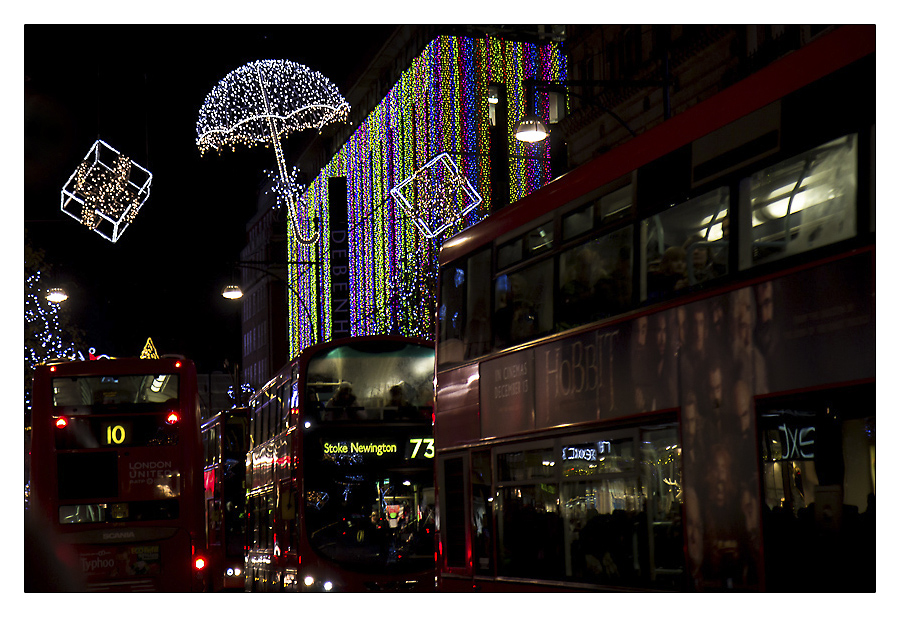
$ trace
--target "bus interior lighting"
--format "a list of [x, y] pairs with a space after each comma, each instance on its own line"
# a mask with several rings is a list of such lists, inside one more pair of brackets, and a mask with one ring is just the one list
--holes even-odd
[[167, 375], [158, 375], [153, 381], [150, 387], [151, 391], [157, 393], [161, 390], [167, 379]]

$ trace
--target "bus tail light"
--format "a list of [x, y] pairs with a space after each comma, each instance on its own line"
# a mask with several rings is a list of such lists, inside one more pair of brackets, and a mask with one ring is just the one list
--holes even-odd
[[58, 429], [62, 429], [66, 427], [68, 425], [68, 421], [64, 416], [60, 416], [60, 417], [56, 419], [55, 424]]
[[170, 411], [166, 418], [166, 423], [170, 425], [177, 424], [181, 418], [177, 411]]
[[205, 568], [207, 564], [205, 558], [201, 556], [195, 556], [193, 563], [194, 569], [199, 572]]

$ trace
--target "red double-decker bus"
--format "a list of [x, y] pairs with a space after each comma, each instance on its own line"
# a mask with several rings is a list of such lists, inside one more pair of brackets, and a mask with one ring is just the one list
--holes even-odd
[[365, 336], [327, 342], [309, 347], [287, 365], [251, 399], [251, 448], [247, 457], [248, 539], [245, 573], [247, 591], [355, 592], [376, 591], [434, 591], [434, 448], [432, 426], [434, 347], [429, 341], [392, 336]]
[[204, 473], [203, 477], [208, 544], [206, 553], [209, 562], [207, 568], [211, 591], [234, 590], [244, 590], [244, 552], [246, 537], [246, 504], [245, 461], [249, 446], [249, 408], [241, 407], [221, 411], [204, 422], [201, 429], [204, 457]]
[[553, 182], [447, 241], [440, 254], [435, 421], [440, 522], [439, 589], [444, 591], [651, 590], [875, 591], [875, 281], [875, 26], [843, 26]]
[[206, 532], [204, 524], [199, 409], [195, 367], [191, 361], [179, 358], [147, 359], [126, 358], [53, 362], [36, 367], [34, 377], [31, 463], [32, 509], [48, 523], [56, 537], [74, 551], [87, 591], [143, 591], [152, 592], [201, 591], [204, 587]]

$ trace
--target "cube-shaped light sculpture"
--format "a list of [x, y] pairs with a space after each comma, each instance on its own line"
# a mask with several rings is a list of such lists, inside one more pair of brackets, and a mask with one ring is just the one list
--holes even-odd
[[61, 210], [112, 242], [116, 242], [128, 226], [133, 222], [141, 207], [148, 197], [152, 177], [151, 173], [101, 140], [97, 140], [63, 187], [61, 195]]
[[466, 177], [462, 175], [448, 153], [444, 152], [433, 159], [400, 184], [391, 189], [390, 193], [407, 212], [426, 238], [434, 238], [466, 215], [481, 203], [482, 199]]

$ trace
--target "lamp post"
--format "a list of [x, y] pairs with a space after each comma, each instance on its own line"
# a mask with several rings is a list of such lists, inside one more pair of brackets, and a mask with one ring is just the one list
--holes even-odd
[[[303, 300], [298, 290], [293, 287], [288, 281], [270, 268], [292, 265], [307, 265], [305, 266], [319, 265], [319, 262], [313, 261], [295, 261], [281, 262], [259, 261], [239, 261], [232, 264], [236, 268], [245, 268], [260, 272], [273, 277], [283, 283], [298, 299], [303, 306]], [[224, 287], [221, 295], [227, 299], [236, 300], [243, 297], [243, 292], [240, 286], [232, 283]]]
[[[289, 261], [283, 262], [261, 261], [239, 261], [232, 264], [237, 268], [245, 268], [263, 273], [274, 278], [284, 284], [287, 289], [296, 296], [299, 304], [306, 314], [309, 322], [311, 324], [311, 316], [302, 296], [298, 290], [287, 280], [271, 268], [292, 265], [303, 265], [307, 266], [320, 265], [320, 262], [314, 261]], [[222, 296], [230, 300], [237, 300], [243, 298], [243, 291], [239, 285], [233, 283], [224, 287], [222, 292]]]
[[[269, 358], [268, 362], [273, 364], [264, 370], [269, 372], [278, 368], [277, 364], [283, 361], [290, 356], [289, 347], [281, 352], [279, 340], [289, 341], [290, 336], [288, 330], [281, 330], [286, 322], [287, 308], [277, 309], [284, 299], [272, 296], [270, 291], [264, 291], [265, 319], [268, 323], [258, 343], [254, 342], [254, 347], [248, 351], [246, 347], [242, 358], [244, 367], [252, 371], [251, 365], [265, 357]], [[238, 261], [231, 264], [235, 268], [242, 268], [263, 274], [251, 284], [252, 288], [269, 277], [284, 285], [295, 297], [306, 317], [306, 322], [313, 327], [309, 310], [299, 289], [279, 272], [288, 266], [308, 266], [319, 265], [318, 261]], [[233, 301], [242, 299], [245, 293], [237, 283], [233, 282], [222, 289], [222, 296]], [[240, 323], [243, 336], [261, 323], [260, 316], [244, 313]], [[250, 361], [255, 356], [256, 360]]]

